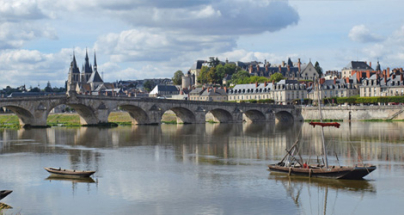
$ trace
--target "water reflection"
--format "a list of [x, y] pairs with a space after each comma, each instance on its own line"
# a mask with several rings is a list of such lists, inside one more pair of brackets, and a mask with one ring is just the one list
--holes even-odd
[[96, 183], [96, 182], [93, 178], [89, 177], [75, 178], [68, 178], [58, 177], [50, 176], [44, 179], [51, 182], [54, 181], [65, 181], [73, 183]]
[[369, 182], [365, 180], [339, 180], [315, 178], [299, 177], [276, 173], [271, 173], [269, 176], [269, 180], [274, 180], [276, 184], [281, 184], [284, 188], [287, 194], [293, 202], [300, 210], [302, 214], [334, 214], [338, 211], [338, 214], [355, 214], [355, 205], [345, 203], [346, 199], [339, 197], [345, 195], [342, 193], [346, 193], [351, 197], [356, 196], [360, 196], [361, 199], [370, 194], [376, 195], [376, 188]]

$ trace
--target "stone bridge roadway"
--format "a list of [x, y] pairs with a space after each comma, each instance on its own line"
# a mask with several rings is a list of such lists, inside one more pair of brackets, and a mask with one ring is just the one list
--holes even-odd
[[177, 123], [205, 123], [205, 116], [209, 111], [214, 117], [214, 121], [222, 123], [236, 123], [245, 121], [250, 122], [266, 122], [274, 124], [278, 122], [288, 124], [303, 120], [301, 113], [301, 109], [292, 105], [275, 105], [261, 104], [239, 103], [194, 101], [127, 97], [113, 97], [101, 96], [79, 95], [74, 94], [70, 96], [52, 96], [30, 97], [4, 98], [0, 98], [0, 107], [5, 107], [15, 113], [19, 118], [21, 127], [42, 127], [46, 126], [47, 118], [51, 110], [57, 106], [64, 104], [69, 106], [75, 110], [80, 116], [80, 123], [83, 125], [99, 125], [107, 123], [110, 112], [119, 108], [129, 113], [132, 118], [132, 123], [141, 125], [158, 124], [161, 122], [162, 116], [167, 110], [171, 110], [177, 115]]

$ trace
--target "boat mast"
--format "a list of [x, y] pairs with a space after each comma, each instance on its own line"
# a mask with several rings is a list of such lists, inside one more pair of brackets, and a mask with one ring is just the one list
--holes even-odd
[[[321, 127], [321, 136], [322, 140], [323, 148], [325, 167], [328, 168], [328, 160], [326, 152], [326, 147], [324, 137], [324, 130], [322, 125]], [[323, 122], [321, 108], [320, 91], [320, 77], [318, 80], [317, 94], [318, 93], [318, 104], [319, 110], [320, 120], [321, 124]]]

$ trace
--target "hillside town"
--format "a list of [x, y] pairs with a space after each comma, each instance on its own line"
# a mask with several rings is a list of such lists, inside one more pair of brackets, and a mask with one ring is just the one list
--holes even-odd
[[[253, 102], [264, 101], [276, 104], [310, 104], [318, 99], [331, 99], [330, 103], [336, 103], [335, 98], [367, 97], [402, 96], [404, 92], [403, 69], [399, 68], [392, 69], [388, 68], [382, 70], [378, 61], [374, 69], [371, 62], [361, 61], [351, 61], [339, 71], [326, 71], [324, 74], [317, 61], [314, 66], [311, 61], [302, 64], [300, 57], [294, 63], [290, 58], [278, 64], [266, 61], [262, 62], [253, 61], [249, 62], [241, 62], [221, 61], [217, 58], [212, 57], [206, 60], [198, 60], [184, 73], [180, 70], [175, 73], [173, 78], [134, 80], [123, 80], [112, 82], [104, 82], [97, 69], [97, 61], [95, 52], [93, 64], [91, 66], [87, 50], [81, 72], [74, 54], [70, 65], [65, 88], [51, 88], [50, 84], [42, 91], [36, 88], [27, 90], [25, 85], [13, 89], [9, 87], [1, 91], [1, 97], [12, 97], [61, 94], [71, 91], [85, 95], [132, 97], [151, 97], [161, 99], [169, 99], [203, 101]], [[316, 90], [319, 83], [321, 92]]]

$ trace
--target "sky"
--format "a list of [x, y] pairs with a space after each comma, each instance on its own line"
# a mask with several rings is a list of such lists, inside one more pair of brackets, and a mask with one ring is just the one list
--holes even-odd
[[266, 61], [272, 64], [279, 64], [289, 58], [295, 63], [299, 57], [302, 63], [319, 62], [324, 71], [331, 70], [340, 70], [351, 61], [361, 61], [372, 62], [373, 68], [379, 60], [382, 69], [403, 67], [404, 59], [404, 17], [402, 13], [404, 1], [399, 0], [231, 0], [54, 0], [0, 0], [0, 89], [7, 86], [16, 87], [23, 85], [44, 88], [48, 82], [54, 87], [64, 86], [68, 73], [71, 60], [74, 52], [80, 69], [84, 63], [84, 59], [87, 49], [92, 65], [95, 51], [97, 58], [98, 69], [105, 82], [154, 78], [172, 78], [176, 70], [188, 71], [196, 60], [207, 60], [211, 57], [217, 57], [222, 61]]

